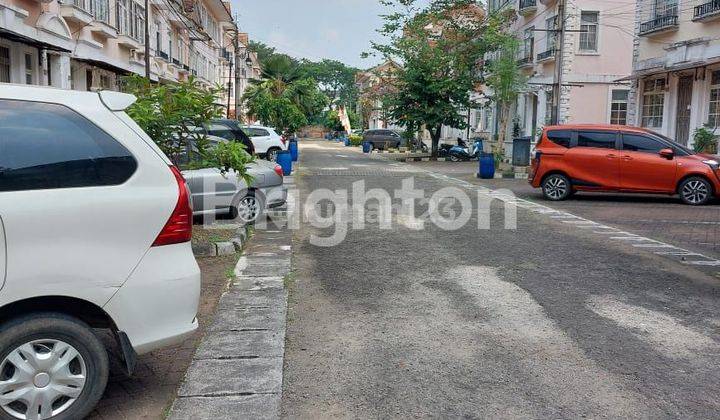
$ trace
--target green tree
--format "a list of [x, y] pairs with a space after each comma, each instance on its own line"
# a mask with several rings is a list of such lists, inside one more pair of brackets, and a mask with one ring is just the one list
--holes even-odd
[[474, 0], [432, 0], [426, 5], [422, 0], [380, 0], [383, 5], [391, 8], [392, 12], [384, 16], [384, 26], [378, 31], [389, 40], [386, 44], [372, 43], [374, 53], [402, 64], [393, 77], [394, 88], [385, 97], [383, 101], [391, 118], [398, 124], [408, 128], [423, 126], [428, 130], [432, 140], [432, 154], [436, 157], [442, 125], [463, 129], [467, 127], [466, 109], [480, 106], [471, 97], [471, 92], [478, 90], [483, 83], [482, 60], [487, 52], [497, 49], [494, 36], [485, 36], [487, 31], [491, 29], [492, 19], [486, 19], [481, 9]]
[[261, 42], [250, 40], [248, 46], [249, 50], [255, 52], [261, 65], [266, 61], [266, 59], [276, 54], [276, 49]]
[[185, 170], [200, 167], [216, 167], [224, 173], [234, 170], [247, 181], [251, 180], [246, 168], [247, 164], [253, 161], [252, 157], [241, 142], [230, 142], [221, 144], [217, 147], [212, 147], [203, 131], [194, 128], [203, 126], [222, 115], [222, 106], [217, 104], [217, 98], [222, 89], [218, 87], [207, 88], [198, 83], [192, 76], [189, 80], [173, 84], [155, 84], [140, 76], [134, 75], [125, 79], [125, 90], [138, 98], [126, 111], [167, 156], [178, 166], [178, 157], [183, 154], [189, 157], [189, 163], [182, 165]]
[[487, 66], [487, 74], [484, 82], [489, 89], [489, 99], [498, 106], [500, 123], [498, 140], [500, 144], [506, 139], [510, 118], [511, 108], [517, 100], [520, 93], [527, 86], [527, 78], [519, 67], [517, 59], [520, 47], [519, 40], [511, 34], [499, 33], [495, 40], [501, 47]]
[[306, 77], [310, 77], [318, 82], [320, 90], [330, 99], [331, 103], [339, 104], [348, 107], [356, 104], [358, 97], [358, 91], [355, 81], [355, 77], [359, 70], [348, 66], [338, 61], [326, 59], [318, 62], [314, 62], [307, 60], [303, 60], [300, 64], [301, 70]]

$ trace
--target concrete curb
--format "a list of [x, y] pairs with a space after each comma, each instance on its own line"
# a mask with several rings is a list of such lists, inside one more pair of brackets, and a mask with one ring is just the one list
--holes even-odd
[[173, 420], [258, 419], [276, 419], [280, 417], [286, 328], [287, 294], [284, 283], [291, 270], [292, 236], [289, 230], [280, 228], [270, 219], [265, 230], [256, 230], [235, 268], [235, 278], [229, 290], [222, 296], [213, 322], [198, 348], [168, 417]]
[[192, 248], [193, 252], [196, 257], [210, 257], [230, 255], [242, 251], [244, 245], [248, 239], [251, 227], [250, 225], [245, 225], [237, 229], [236, 234], [230, 241], [211, 243], [213, 242], [192, 244]]

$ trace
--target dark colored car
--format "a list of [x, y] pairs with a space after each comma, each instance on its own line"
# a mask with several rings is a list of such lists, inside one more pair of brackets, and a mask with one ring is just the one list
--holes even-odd
[[371, 129], [373, 130], [368, 130], [363, 133], [363, 141], [371, 143], [373, 148], [383, 150], [390, 148], [399, 148], [404, 142], [401, 133], [397, 131], [388, 129]]
[[206, 134], [213, 136], [220, 137], [232, 141], [238, 141], [244, 144], [248, 152], [254, 156], [256, 153], [253, 143], [249, 137], [241, 128], [238, 121], [229, 119], [216, 119], [206, 126]]

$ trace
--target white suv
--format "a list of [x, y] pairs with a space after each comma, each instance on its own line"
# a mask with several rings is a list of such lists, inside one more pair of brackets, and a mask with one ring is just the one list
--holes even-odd
[[289, 149], [285, 139], [279, 135], [273, 128], [254, 125], [249, 126], [242, 126], [243, 131], [249, 136], [254, 146], [256, 154], [271, 161], [275, 161], [277, 157], [278, 152]]
[[0, 419], [80, 419], [89, 413], [102, 395], [108, 379], [108, 353], [93, 329], [106, 328], [114, 333], [128, 371], [132, 372], [137, 356], [180, 341], [196, 330], [200, 288], [200, 271], [191, 249], [192, 212], [187, 186], [179, 171], [123, 110], [135, 100], [134, 96], [113, 92], [92, 93], [0, 84]]

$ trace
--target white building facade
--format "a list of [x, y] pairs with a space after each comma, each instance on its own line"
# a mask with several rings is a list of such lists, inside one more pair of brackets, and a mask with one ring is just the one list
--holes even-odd
[[631, 111], [633, 124], [649, 128], [669, 137], [682, 144], [693, 146], [693, 131], [707, 125], [720, 134], [720, 0], [638, 0], [635, 12], [635, 32], [637, 36], [634, 47], [633, 84], [632, 106]]
[[[528, 79], [526, 91], [521, 94], [512, 110], [506, 138], [516, 135], [534, 137], [545, 125], [573, 123], [596, 123], [627, 124], [631, 83], [620, 80], [631, 74], [633, 40], [632, 21], [627, 18], [635, 11], [635, 0], [615, 0], [611, 2], [602, 0], [489, 0], [489, 12], [507, 9], [513, 10], [517, 16], [510, 29], [521, 39], [518, 62]], [[478, 118], [478, 130], [495, 136], [499, 130], [498, 111], [491, 103]], [[564, 42], [559, 30], [561, 19], [565, 28]]]
[[[145, 75], [145, 13], [144, 2], [133, 0], [56, 0], [47, 1], [0, 0], [0, 83], [15, 83], [43, 85], [75, 90], [119, 89], [122, 76], [130, 74]], [[204, 0], [182, 4], [175, 0], [150, 0], [149, 20], [150, 78], [155, 81], [168, 82], [184, 80], [193, 75], [206, 85], [225, 84], [230, 76], [230, 62], [234, 60], [233, 37], [238, 34], [228, 4], [218, 0]]]

